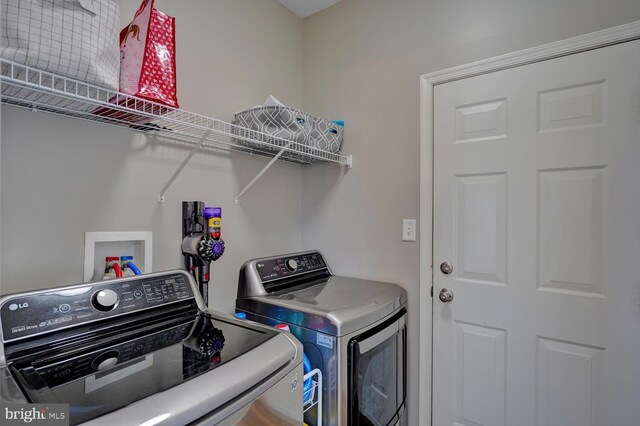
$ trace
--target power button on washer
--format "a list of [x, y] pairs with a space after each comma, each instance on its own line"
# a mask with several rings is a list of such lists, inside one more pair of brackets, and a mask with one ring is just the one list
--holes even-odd
[[60, 312], [65, 313], [69, 312], [71, 309], [70, 305], [68, 304], [64, 304], [60, 305], [59, 308], [58, 308]]

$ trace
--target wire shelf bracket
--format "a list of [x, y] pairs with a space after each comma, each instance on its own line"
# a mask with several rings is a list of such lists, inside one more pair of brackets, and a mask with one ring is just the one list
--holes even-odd
[[158, 196], [158, 201], [164, 203], [165, 201], [165, 194], [170, 187], [198, 150], [201, 149], [211, 132], [210, 130], [205, 132], [196, 146], [194, 146], [187, 156], [161, 190]]
[[287, 144], [284, 148], [279, 151], [259, 173], [255, 176], [235, 198], [235, 204], [238, 205], [240, 204], [240, 199], [259, 179], [282, 155], [288, 148], [290, 144]]

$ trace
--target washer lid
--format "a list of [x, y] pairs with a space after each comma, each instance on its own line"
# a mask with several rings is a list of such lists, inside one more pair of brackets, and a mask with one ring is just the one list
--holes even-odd
[[[172, 424], [187, 424], [216, 409], [257, 385], [295, 359], [299, 349], [287, 337], [275, 330], [220, 316], [200, 313], [196, 315], [188, 312], [172, 320], [168, 313], [166, 322], [154, 325], [141, 320], [136, 330], [121, 330], [116, 326], [111, 327], [118, 331], [101, 339], [95, 338], [85, 342], [54, 348], [48, 354], [38, 350], [11, 361], [14, 378], [20, 382], [27, 397], [34, 403], [69, 403], [71, 425], [94, 420], [100, 424], [140, 424], [170, 414]], [[199, 389], [190, 395], [187, 389]], [[145, 407], [136, 410], [129, 407]]]
[[239, 308], [263, 316], [336, 336], [341, 336], [361, 329], [385, 317], [400, 308], [407, 301], [407, 295], [404, 289], [395, 284], [352, 278], [333, 276], [319, 283], [309, 286], [304, 286], [268, 295], [236, 300]]

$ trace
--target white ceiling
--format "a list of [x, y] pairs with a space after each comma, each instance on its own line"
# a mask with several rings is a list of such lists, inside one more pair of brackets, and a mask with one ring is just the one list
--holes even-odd
[[337, 3], [342, 0], [278, 0], [295, 14], [302, 18], [312, 15]]

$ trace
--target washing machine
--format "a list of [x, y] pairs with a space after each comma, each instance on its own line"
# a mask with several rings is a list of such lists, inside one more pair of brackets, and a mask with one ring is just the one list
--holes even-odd
[[39, 404], [69, 404], [69, 424], [104, 425], [300, 425], [302, 421], [302, 346], [290, 334], [207, 310], [190, 273], [178, 270], [5, 296], [0, 299], [0, 400], [4, 402]]
[[[236, 309], [250, 320], [269, 325], [287, 324], [293, 335], [301, 342], [313, 368], [321, 369], [323, 377], [322, 419], [323, 425], [406, 425], [407, 379], [406, 375], [407, 333], [407, 295], [404, 289], [395, 284], [337, 276], [332, 273], [323, 255], [318, 250], [249, 260], [240, 269]], [[310, 410], [305, 413], [305, 422], [311, 425], [317, 424], [317, 411]]]

